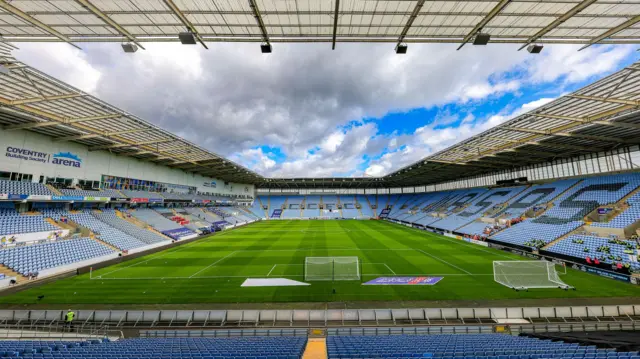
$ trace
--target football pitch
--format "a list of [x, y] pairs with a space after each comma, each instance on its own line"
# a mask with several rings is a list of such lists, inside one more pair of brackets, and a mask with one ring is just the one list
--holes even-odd
[[[214, 235], [191, 243], [94, 271], [0, 297], [0, 305], [74, 305], [125, 304], [148, 305], [210, 303], [346, 302], [403, 301], [492, 300], [554, 298], [640, 297], [640, 287], [570, 269], [559, 278], [578, 290], [538, 289], [515, 291], [494, 282], [492, 261], [526, 260], [517, 255], [382, 221], [327, 220], [323, 221], [264, 221]], [[240, 287], [247, 278], [285, 278], [304, 282], [305, 257], [359, 257], [362, 278], [358, 281], [313, 281], [310, 286], [292, 287]], [[377, 286], [361, 284], [374, 278], [390, 276], [422, 276], [443, 277], [436, 285]]]

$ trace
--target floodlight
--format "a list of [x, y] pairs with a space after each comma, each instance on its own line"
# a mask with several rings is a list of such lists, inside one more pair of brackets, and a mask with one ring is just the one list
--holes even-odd
[[532, 44], [528, 46], [527, 49], [528, 52], [533, 54], [537, 54], [541, 52], [543, 48], [543, 45], [533, 44]]
[[491, 35], [484, 33], [478, 33], [475, 38], [473, 44], [474, 45], [487, 45], [490, 40]]
[[121, 45], [124, 52], [127, 53], [134, 53], [138, 50], [138, 46], [136, 44], [130, 43], [124, 43]]
[[196, 43], [196, 39], [194, 34], [190, 31], [186, 32], [183, 32], [179, 33], [179, 39], [182, 44], [187, 45], [195, 45]]

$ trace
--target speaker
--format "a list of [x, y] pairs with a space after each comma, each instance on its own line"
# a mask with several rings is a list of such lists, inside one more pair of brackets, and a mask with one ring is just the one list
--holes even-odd
[[527, 50], [529, 53], [536, 54], [540, 53], [542, 51], [543, 47], [542, 45], [532, 44], [527, 47]]
[[271, 53], [272, 51], [271, 45], [269, 44], [263, 44], [259, 47], [261, 47], [261, 51], [264, 55], [266, 53]]
[[478, 33], [475, 38], [473, 44], [476, 45], [487, 45], [490, 40], [490, 35], [488, 34], [482, 33]]
[[137, 45], [136, 45], [132, 43], [123, 43], [122, 46], [123, 51], [126, 53], [135, 53], [138, 49]]
[[399, 44], [396, 48], [396, 54], [406, 54], [407, 52], [408, 46], [404, 44]]
[[196, 43], [196, 39], [193, 33], [189, 32], [183, 32], [179, 33], [179, 39], [182, 44], [189, 45], [195, 45]]

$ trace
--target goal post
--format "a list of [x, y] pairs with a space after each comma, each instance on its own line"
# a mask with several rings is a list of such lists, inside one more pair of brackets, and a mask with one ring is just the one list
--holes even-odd
[[568, 289], [573, 288], [562, 281], [555, 267], [555, 263], [542, 260], [536, 261], [493, 261], [494, 280], [503, 285], [516, 290], [540, 288], [555, 288]]
[[305, 281], [339, 281], [360, 280], [361, 277], [360, 264], [358, 257], [305, 257], [304, 274]]

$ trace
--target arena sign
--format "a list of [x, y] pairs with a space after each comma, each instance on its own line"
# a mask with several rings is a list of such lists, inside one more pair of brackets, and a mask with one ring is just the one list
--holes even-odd
[[80, 168], [82, 161], [77, 155], [70, 152], [60, 152], [53, 154], [9, 146], [6, 149], [6, 157], [35, 162], [48, 163], [70, 167]]

